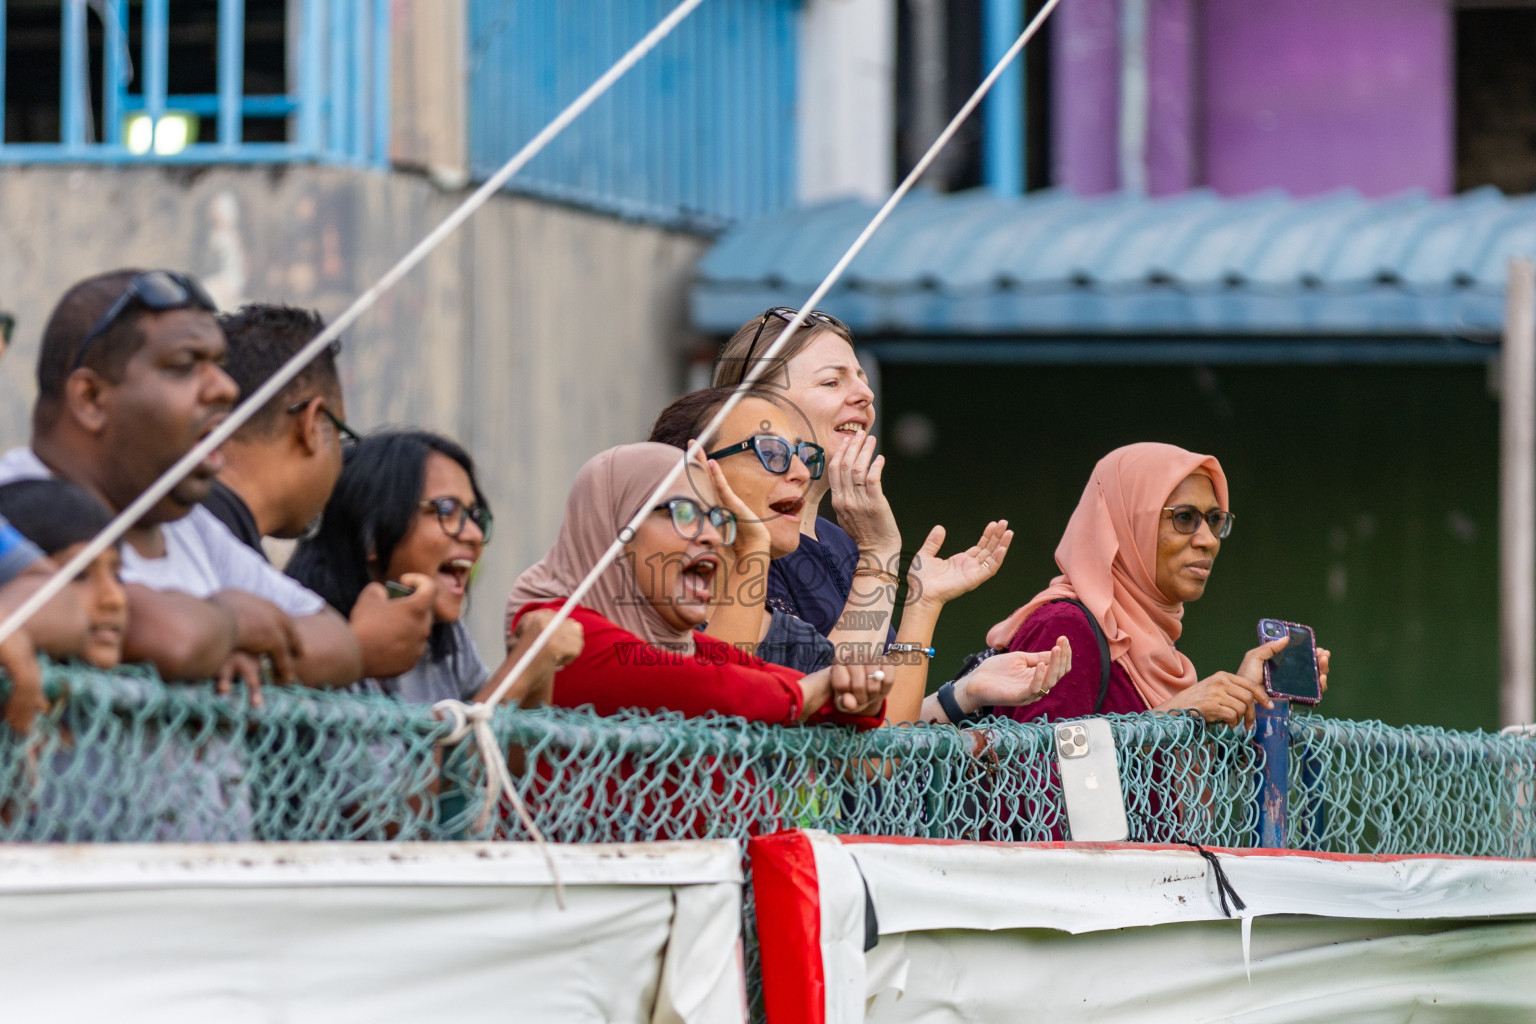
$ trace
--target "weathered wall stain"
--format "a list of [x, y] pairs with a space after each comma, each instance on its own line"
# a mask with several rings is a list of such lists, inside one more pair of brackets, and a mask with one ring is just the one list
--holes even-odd
[[[643, 438], [656, 412], [679, 390], [685, 327], [684, 284], [705, 243], [698, 238], [505, 195], [492, 201], [348, 332], [342, 362], [349, 420], [363, 430], [387, 424], [420, 424], [463, 440], [481, 464], [499, 527], [476, 582], [470, 625], [490, 661], [497, 658], [503, 600], [516, 574], [543, 554], [557, 531], [568, 483], [583, 460], [607, 446]], [[18, 316], [13, 348], [0, 363], [0, 444], [7, 448], [27, 441], [37, 347], [44, 320], [64, 287], [83, 276], [121, 266], [162, 266], [189, 270], [208, 282], [219, 302], [287, 302], [335, 316], [463, 198], [415, 176], [333, 168], [215, 169], [194, 176], [151, 168], [71, 169], [33, 167], [0, 169], [0, 305]]]

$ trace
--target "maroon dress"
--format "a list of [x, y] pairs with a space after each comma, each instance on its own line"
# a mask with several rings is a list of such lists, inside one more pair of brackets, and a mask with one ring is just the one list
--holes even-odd
[[[1037, 608], [1022, 624], [1009, 646], [1010, 651], [1046, 652], [1053, 647], [1058, 637], [1066, 636], [1071, 646], [1072, 667], [1045, 696], [1030, 705], [996, 710], [1018, 721], [1071, 719], [1094, 715], [1101, 682], [1100, 652], [1094, 632], [1084, 612], [1070, 603], [1052, 602]], [[1146, 712], [1149, 708], [1122, 665], [1112, 661], [1105, 703], [1097, 713], [1106, 714]]]

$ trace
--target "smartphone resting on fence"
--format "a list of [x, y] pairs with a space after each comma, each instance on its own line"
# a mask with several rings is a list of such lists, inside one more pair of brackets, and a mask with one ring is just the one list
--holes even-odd
[[1109, 722], [1101, 717], [1055, 724], [1054, 732], [1060, 776], [1071, 840], [1086, 842], [1109, 842], [1127, 840], [1129, 833], [1128, 824], [1118, 771], [1118, 759]]
[[1272, 697], [1282, 698], [1302, 704], [1315, 705], [1320, 702], [1322, 694], [1317, 661], [1315, 637], [1311, 627], [1278, 619], [1264, 618], [1258, 623], [1258, 635], [1262, 644], [1290, 636], [1289, 644], [1264, 664], [1264, 683], [1266, 692]]
[[390, 600], [409, 596], [415, 592], [415, 587], [404, 584], [394, 580], [386, 580], [384, 584], [388, 596]]

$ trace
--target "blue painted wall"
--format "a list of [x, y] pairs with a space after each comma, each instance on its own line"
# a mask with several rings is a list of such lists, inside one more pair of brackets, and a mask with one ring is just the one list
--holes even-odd
[[[793, 0], [712, 0], [704, 4], [519, 175], [512, 188], [621, 215], [706, 228], [783, 209], [794, 203], [797, 5]], [[487, 177], [675, 6], [672, 0], [470, 0], [468, 48], [470, 161], [474, 177]]]

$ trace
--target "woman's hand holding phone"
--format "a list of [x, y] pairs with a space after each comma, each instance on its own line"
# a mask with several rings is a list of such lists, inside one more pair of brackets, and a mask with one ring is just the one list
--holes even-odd
[[1199, 711], [1207, 722], [1219, 722], [1233, 726], [1240, 724], [1253, 725], [1256, 704], [1261, 704], [1267, 708], [1273, 708], [1273, 701], [1265, 690], [1263, 680], [1263, 664], [1288, 645], [1289, 637], [1262, 644], [1246, 653], [1237, 673], [1219, 672], [1204, 679], [1153, 710], [1191, 709]]

